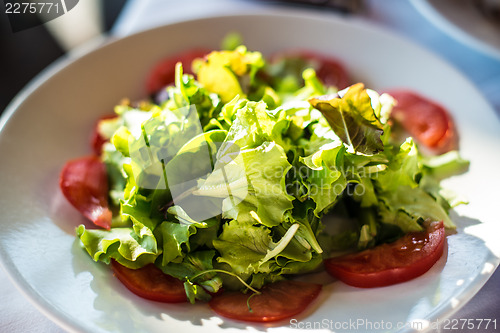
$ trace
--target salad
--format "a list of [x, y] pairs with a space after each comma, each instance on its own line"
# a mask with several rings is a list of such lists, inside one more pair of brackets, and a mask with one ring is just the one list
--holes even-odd
[[153, 68], [145, 85], [151, 98], [136, 102], [124, 101], [115, 107], [114, 114], [99, 119], [92, 137], [93, 154], [67, 162], [61, 173], [60, 187], [67, 200], [91, 222], [77, 227], [76, 233], [91, 259], [109, 264], [115, 275], [126, 287], [139, 296], [159, 302], [206, 302], [219, 315], [239, 320], [259, 322], [277, 321], [299, 314], [320, 294], [323, 285], [301, 281], [295, 277], [324, 270], [337, 279], [356, 287], [369, 288], [404, 282], [425, 273], [442, 255], [445, 245], [445, 232], [456, 227], [447, 212], [464, 201], [440, 186], [441, 179], [466, 171], [469, 163], [459, 156], [457, 134], [450, 115], [438, 104], [414, 92], [398, 89], [379, 93], [359, 83], [351, 83], [346, 68], [335, 58], [305, 51], [280, 52], [267, 59], [239, 44], [220, 51], [192, 50], [166, 59]]

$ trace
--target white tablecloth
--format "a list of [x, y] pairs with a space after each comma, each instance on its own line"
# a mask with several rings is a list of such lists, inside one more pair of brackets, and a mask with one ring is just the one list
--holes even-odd
[[[440, 55], [464, 74], [481, 90], [500, 116], [500, 59], [496, 59], [471, 48], [450, 37], [428, 22], [407, 0], [365, 0], [366, 8], [359, 15], [365, 19], [407, 37]], [[238, 10], [268, 6], [264, 1], [234, 0], [130, 0], [117, 21], [111, 33], [119, 37], [162, 24]], [[63, 332], [63, 330], [50, 321], [15, 288], [4, 271], [0, 269], [0, 332], [16, 333], [39, 332]], [[499, 269], [474, 298], [452, 317], [459, 319], [479, 319], [483, 318], [496, 319], [500, 325], [500, 272]], [[491, 329], [484, 332], [495, 332]], [[457, 333], [462, 330], [452, 330]]]

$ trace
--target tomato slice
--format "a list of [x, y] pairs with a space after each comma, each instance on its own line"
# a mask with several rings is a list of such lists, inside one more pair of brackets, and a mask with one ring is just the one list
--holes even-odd
[[439, 153], [443, 153], [450, 150], [457, 149], [458, 142], [454, 124], [452, 118], [444, 108], [435, 102], [413, 92], [405, 90], [393, 90], [386, 92], [396, 99], [397, 103], [392, 112], [392, 117], [396, 122], [400, 123], [407, 132], [414, 137], [416, 141]]
[[115, 114], [111, 114], [109, 115], [105, 115], [99, 118], [95, 124], [93, 130], [91, 134], [90, 143], [92, 150], [93, 151], [95, 155], [100, 156], [102, 152], [102, 147], [105, 143], [109, 141], [108, 139], [103, 137], [99, 132], [98, 129], [99, 123], [101, 120], [112, 119], [117, 117], [117, 115]]
[[349, 77], [347, 71], [342, 63], [337, 59], [333, 57], [309, 51], [301, 50], [282, 52], [271, 57], [271, 62], [275, 62], [284, 60], [289, 62], [296, 72], [295, 75], [301, 77], [302, 71], [308, 67], [314, 68], [318, 77], [325, 85], [334, 86], [340, 90], [345, 88], [350, 85]]
[[124, 285], [128, 289], [135, 294], [143, 298], [155, 301], [167, 303], [178, 303], [187, 301], [187, 297], [184, 289], [183, 282], [173, 277], [163, 273], [162, 271], [153, 264], [150, 264], [138, 269], [130, 269], [112, 260], [111, 265], [114, 274]]
[[81, 213], [95, 224], [109, 230], [111, 225], [112, 214], [108, 206], [108, 181], [106, 167], [102, 161], [96, 156], [89, 156], [69, 161], [65, 164], [60, 175], [60, 187], [67, 200]]
[[[244, 321], [255, 322], [270, 322], [277, 321], [294, 316], [302, 312], [320, 293], [322, 286], [318, 284], [309, 283], [297, 281], [287, 281], [285, 280], [266, 285], [261, 290], [261, 294], [255, 295], [248, 299], [252, 294], [244, 294], [240, 292], [226, 292], [212, 298], [208, 305], [218, 314], [228, 318]], [[250, 305], [252, 312], [249, 311], [248, 304]]]
[[149, 95], [156, 93], [168, 85], [175, 83], [175, 66], [177, 62], [181, 62], [183, 65], [183, 71], [187, 74], [193, 74], [191, 67], [191, 64], [194, 59], [203, 57], [211, 51], [207, 49], [194, 49], [165, 58], [154, 66], [146, 80], [146, 88]]
[[326, 271], [343, 282], [356, 287], [366, 288], [386, 286], [407, 281], [424, 274], [436, 263], [443, 253], [445, 241], [445, 232], [443, 222], [432, 222], [424, 231], [409, 233], [393, 243], [380, 245], [372, 249], [365, 250], [361, 252], [328, 259], [324, 261]]

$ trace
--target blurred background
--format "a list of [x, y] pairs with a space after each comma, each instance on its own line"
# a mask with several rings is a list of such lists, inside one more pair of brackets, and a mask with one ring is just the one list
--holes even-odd
[[[112, 34], [118, 38], [134, 32], [140, 27], [144, 29], [163, 23], [166, 16], [172, 18], [176, 21], [206, 15], [211, 15], [232, 7], [251, 8], [258, 5], [276, 4], [334, 11], [363, 18], [374, 23], [387, 27], [433, 51], [464, 73], [473, 83], [479, 84], [481, 91], [500, 114], [500, 89], [498, 82], [500, 75], [500, 6], [500, 0], [313, 0], [209, 0], [185, 0], [181, 3], [176, 0], [48, 0], [43, 2], [64, 4], [67, 13], [52, 20], [48, 17], [33, 15], [17, 16], [17, 22], [11, 22], [13, 15], [6, 15], [6, 7], [7, 3], [24, 2], [20, 0], [0, 0], [0, 115], [14, 97], [34, 76], [68, 51], [97, 37]], [[136, 18], [149, 8], [162, 5], [169, 12], [148, 12], [148, 19], [137, 22]], [[495, 45], [485, 52], [478, 52], [477, 46], [484, 51], [484, 43], [480, 42], [482, 35]], [[491, 29], [491, 22], [495, 22], [498, 29]], [[461, 30], [466, 24], [465, 34]], [[18, 28], [13, 30], [13, 23]]]
[[[30, 19], [39, 21], [37, 22], [25, 22], [25, 24], [39, 24], [39, 25], [19, 31], [13, 33], [9, 19], [6, 13], [6, 1], [0, 1], [0, 81], [0, 115], [15, 96], [30, 80], [51, 63], [63, 55], [69, 50], [90, 40], [102, 34], [106, 35], [113, 25], [127, 0], [82, 0], [64, 15], [42, 25], [44, 18], [30, 15]], [[71, 23], [71, 29], [67, 25]]]

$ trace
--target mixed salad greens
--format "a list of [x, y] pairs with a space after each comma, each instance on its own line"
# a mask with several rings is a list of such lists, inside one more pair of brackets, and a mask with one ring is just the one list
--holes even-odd
[[[163, 100], [152, 99], [134, 103], [127, 101], [115, 107], [116, 116], [100, 120], [97, 133], [105, 139], [100, 158], [105, 164], [109, 182], [109, 203], [112, 216], [106, 228], [90, 228], [80, 225], [76, 230], [83, 246], [94, 261], [114, 262], [135, 270], [152, 263], [166, 274], [182, 281], [189, 301], [209, 299], [220, 290], [257, 290], [268, 284], [321, 269], [324, 259], [339, 251], [363, 250], [394, 241], [409, 233], [423, 231], [425, 220], [442, 221], [447, 229], [456, 228], [447, 212], [464, 201], [439, 186], [439, 180], [467, 169], [467, 164], [455, 150], [439, 155], [423, 156], [413, 137], [402, 137], [390, 113], [397, 101], [389, 94], [376, 92], [359, 83], [343, 87], [328, 85], [317, 74], [313, 61], [284, 56], [268, 62], [261, 53], [239, 46], [230, 50], [214, 51], [187, 64], [176, 63], [174, 83], [166, 87]], [[192, 66], [193, 74], [184, 74], [185, 66]]]

